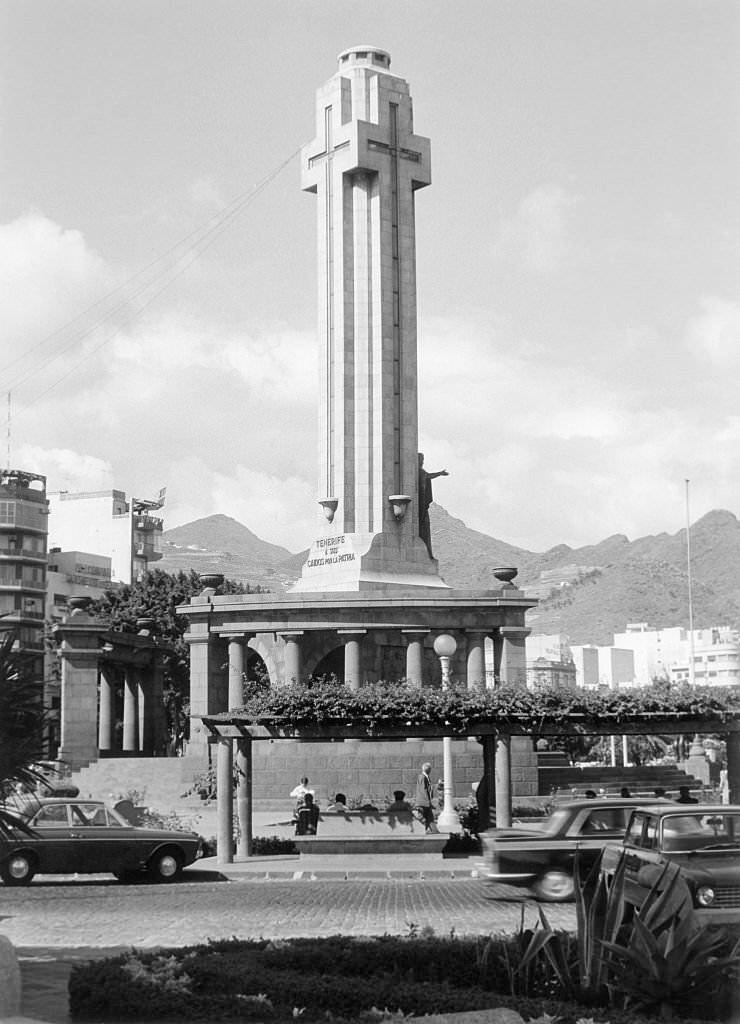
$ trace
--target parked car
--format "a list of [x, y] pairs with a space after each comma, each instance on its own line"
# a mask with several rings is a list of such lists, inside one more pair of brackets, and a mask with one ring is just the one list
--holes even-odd
[[606, 843], [623, 837], [631, 814], [636, 806], [663, 804], [674, 805], [667, 801], [636, 797], [626, 798], [580, 799], [559, 805], [548, 818], [530, 826], [504, 829], [489, 829], [481, 834], [483, 861], [479, 866], [481, 875], [492, 882], [531, 888], [538, 899], [547, 902], [566, 901], [574, 895], [574, 865], [577, 850], [586, 867], [597, 862]]
[[7, 885], [28, 885], [36, 874], [112, 873], [123, 882], [145, 878], [159, 882], [171, 882], [180, 877], [183, 868], [205, 854], [203, 839], [193, 832], [135, 827], [102, 801], [59, 798], [39, 798], [23, 820], [30, 833], [15, 828], [6, 836], [0, 835], [0, 876]]
[[667, 862], [677, 864], [690, 891], [694, 908], [704, 922], [712, 924], [740, 923], [740, 805], [694, 804], [657, 807], [634, 810], [622, 843], [609, 843], [602, 854], [601, 871], [608, 876], [613, 875], [622, 856], [625, 864], [624, 893], [626, 901], [638, 909], [652, 887], [659, 879]]

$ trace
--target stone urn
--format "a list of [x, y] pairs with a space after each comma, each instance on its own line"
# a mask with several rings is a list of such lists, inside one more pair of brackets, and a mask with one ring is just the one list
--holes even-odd
[[518, 569], [515, 567], [497, 567], [492, 570], [494, 577], [498, 580], [505, 586], [509, 586], [513, 587], [513, 582], [512, 582], [518, 573]]
[[211, 590], [215, 591], [224, 584], [224, 575], [217, 573], [206, 573], [199, 575], [199, 580], [204, 590]]

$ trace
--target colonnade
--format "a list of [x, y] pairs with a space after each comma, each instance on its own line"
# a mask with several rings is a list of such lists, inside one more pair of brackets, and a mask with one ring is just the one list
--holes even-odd
[[[468, 688], [485, 688], [487, 679], [485, 647], [486, 639], [491, 638], [493, 646], [493, 673], [496, 680], [504, 680], [515, 685], [524, 685], [526, 680], [525, 640], [530, 631], [524, 627], [501, 626], [501, 627], [456, 630], [464, 646], [456, 663], [456, 677], [463, 673]], [[344, 649], [344, 682], [350, 689], [357, 690], [365, 680], [364, 670], [367, 638], [373, 633], [373, 626], [365, 628], [349, 627], [336, 629], [333, 634]], [[276, 631], [282, 642], [282, 678], [272, 681], [277, 684], [299, 683], [305, 676], [305, 648], [313, 639], [313, 631], [306, 628]], [[416, 627], [400, 627], [399, 632], [405, 644], [405, 679], [415, 686], [423, 686], [425, 643], [443, 631]], [[244, 648], [257, 633], [221, 633], [228, 644], [228, 709], [242, 706], [241, 683], [244, 674], [245, 660]], [[329, 631], [325, 627], [319, 631], [323, 639]]]
[[135, 634], [112, 631], [88, 614], [85, 605], [79, 603], [65, 620], [53, 629], [61, 658], [60, 744], [57, 756], [74, 768], [86, 765], [102, 754], [116, 750], [117, 688], [123, 682], [123, 695], [121, 749], [124, 753], [148, 755], [158, 754], [165, 739], [165, 720], [163, 700], [164, 658], [172, 652], [170, 646], [154, 638], [148, 627], [151, 620], [140, 620], [139, 632]]
[[115, 733], [116, 711], [115, 691], [122, 673], [123, 693], [121, 751], [129, 753], [137, 752], [146, 755], [158, 753], [164, 734], [163, 681], [163, 667], [161, 658], [147, 658], [138, 664], [132, 664], [103, 662], [100, 667], [99, 681], [98, 732], [98, 749], [103, 753], [113, 751], [117, 746]]

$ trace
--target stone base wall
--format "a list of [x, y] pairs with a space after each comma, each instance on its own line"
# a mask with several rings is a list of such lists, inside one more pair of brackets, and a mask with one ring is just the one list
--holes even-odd
[[[424, 761], [432, 763], [430, 776], [434, 784], [443, 774], [442, 740], [412, 740], [402, 742], [383, 742], [347, 741], [335, 743], [304, 743], [282, 740], [254, 743], [253, 783], [255, 800], [278, 799], [287, 795], [303, 775], [308, 777], [320, 803], [324, 805], [339, 791], [349, 798], [363, 796], [376, 803], [391, 798], [394, 790], [403, 789], [409, 798], [413, 796], [417, 776]], [[459, 801], [474, 797], [474, 788], [483, 776], [483, 749], [476, 740], [459, 740], [452, 744], [455, 799]], [[530, 740], [518, 737], [512, 744], [512, 779], [514, 797], [537, 795], [537, 760]]]

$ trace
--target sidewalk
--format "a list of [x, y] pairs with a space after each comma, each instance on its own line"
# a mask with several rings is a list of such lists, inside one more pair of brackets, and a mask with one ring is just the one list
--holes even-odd
[[215, 873], [230, 881], [309, 878], [318, 879], [417, 878], [421, 879], [479, 877], [477, 863], [482, 859], [480, 854], [446, 858], [439, 854], [411, 854], [396, 855], [381, 854], [289, 855], [255, 856], [245, 860], [235, 860], [231, 863], [219, 863], [216, 857], [204, 858], [185, 868], [183, 879], [205, 872]]

